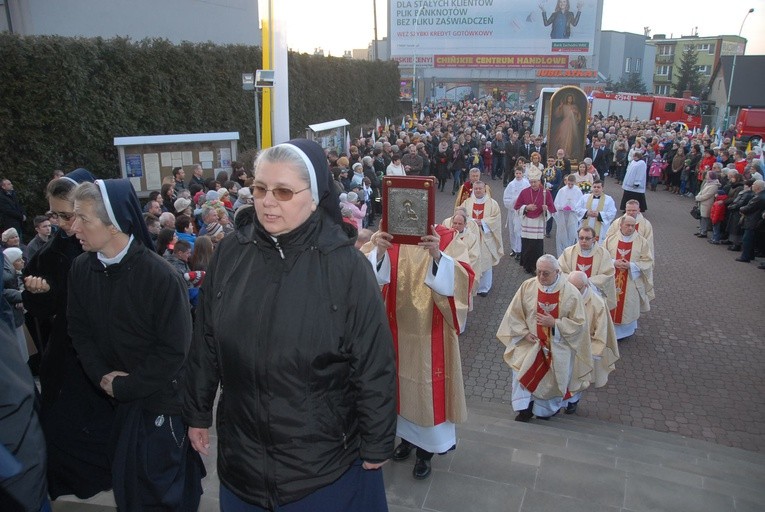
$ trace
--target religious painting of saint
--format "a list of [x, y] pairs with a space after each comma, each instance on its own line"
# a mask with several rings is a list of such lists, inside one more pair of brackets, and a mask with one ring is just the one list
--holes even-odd
[[579, 87], [567, 86], [558, 90], [550, 99], [550, 117], [547, 147], [549, 154], [555, 154], [558, 149], [563, 149], [567, 158], [573, 161], [581, 161], [584, 157], [586, 142], [587, 114], [587, 96]]
[[394, 243], [407, 244], [416, 244], [420, 242], [421, 237], [429, 234], [430, 227], [435, 221], [435, 198], [434, 194], [435, 182], [433, 177], [398, 177], [390, 176], [383, 179], [383, 216], [381, 222], [381, 229], [394, 236]]

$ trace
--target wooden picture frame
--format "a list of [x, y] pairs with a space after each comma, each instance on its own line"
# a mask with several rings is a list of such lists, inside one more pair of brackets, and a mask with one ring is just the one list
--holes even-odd
[[405, 176], [385, 176], [382, 181], [382, 192], [383, 212], [380, 226], [381, 230], [393, 236], [392, 242], [402, 244], [416, 244], [421, 242], [421, 237], [431, 234], [431, 225], [435, 224], [435, 177]]

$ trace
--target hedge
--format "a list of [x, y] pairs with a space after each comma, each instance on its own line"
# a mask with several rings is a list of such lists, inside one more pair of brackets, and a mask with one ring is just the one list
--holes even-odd
[[[241, 88], [241, 73], [261, 68], [261, 49], [253, 46], [182, 43], [177, 45], [161, 39], [149, 39], [137, 42], [122, 38], [105, 40], [51, 36], [20, 36], [3, 33], [0, 39], [0, 176], [10, 178], [31, 216], [47, 209], [42, 192], [54, 169], [70, 170], [82, 165], [101, 177], [119, 177], [119, 167], [113, 137], [122, 136], [239, 131], [241, 152], [255, 147], [254, 94]], [[400, 115], [398, 68], [394, 62], [371, 62], [289, 53], [290, 132], [292, 136], [303, 136], [308, 124], [340, 118], [347, 118], [357, 131], [360, 124], [370, 124], [377, 117]]]

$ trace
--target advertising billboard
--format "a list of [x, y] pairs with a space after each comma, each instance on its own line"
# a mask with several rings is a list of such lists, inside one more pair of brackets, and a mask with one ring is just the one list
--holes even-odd
[[417, 60], [417, 65], [448, 68], [524, 68], [547, 69], [581, 69], [592, 68], [592, 57], [602, 9], [603, 0], [390, 0], [389, 27], [392, 59], [402, 62]]

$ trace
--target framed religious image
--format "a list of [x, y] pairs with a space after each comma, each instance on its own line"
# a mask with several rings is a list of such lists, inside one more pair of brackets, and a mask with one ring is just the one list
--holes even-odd
[[382, 196], [383, 206], [383, 213], [380, 226], [381, 230], [393, 235], [393, 243], [406, 244], [416, 244], [420, 242], [422, 237], [430, 233], [430, 228], [435, 222], [435, 177], [415, 177], [391, 176], [383, 178]]

